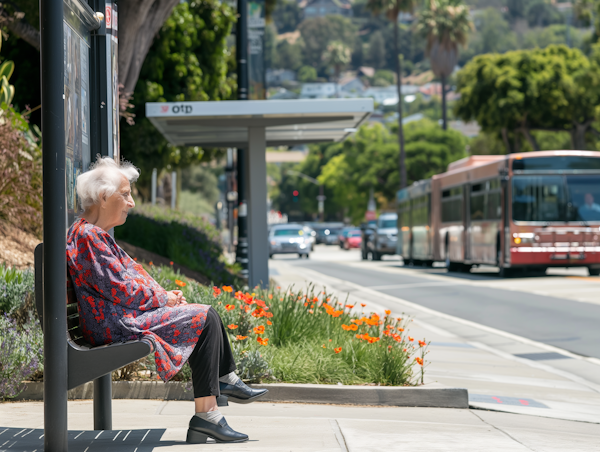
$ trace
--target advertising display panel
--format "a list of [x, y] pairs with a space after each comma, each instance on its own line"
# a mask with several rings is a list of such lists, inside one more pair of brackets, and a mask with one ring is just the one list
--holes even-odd
[[87, 170], [91, 162], [90, 141], [90, 85], [89, 81], [90, 63], [90, 31], [98, 27], [98, 22], [88, 5], [77, 0], [63, 0], [64, 14], [63, 26], [64, 100], [64, 111], [66, 168], [66, 179], [67, 195], [66, 204], [67, 225], [71, 225], [78, 210], [75, 188], [75, 181], [78, 175]]
[[265, 17], [265, 0], [252, 0], [247, 2], [248, 8], [248, 62], [249, 84], [249, 94], [248, 98], [251, 100], [266, 100], [265, 66], [264, 61], [264, 37], [266, 20]]

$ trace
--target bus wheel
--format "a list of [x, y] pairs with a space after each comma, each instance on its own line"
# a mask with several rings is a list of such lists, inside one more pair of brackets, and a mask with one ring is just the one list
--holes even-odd
[[590, 276], [600, 276], [600, 268], [593, 268], [589, 267], [588, 270]]
[[461, 264], [459, 263], [453, 262], [449, 262], [447, 266], [449, 272], [459, 272], [461, 269]]
[[381, 259], [381, 255], [377, 251], [373, 251], [372, 254], [372, 260], [376, 261], [380, 261]]
[[434, 264], [433, 260], [426, 260], [428, 261], [424, 261], [425, 268], [426, 267], [433, 267], [433, 262]]
[[509, 278], [513, 276], [514, 275], [514, 271], [512, 268], [500, 267], [500, 269], [499, 276], [502, 278]]
[[417, 259], [413, 259], [412, 261], [412, 265], [416, 267], [421, 266], [423, 265], [422, 261]]
[[470, 273], [470, 271], [472, 267], [472, 265], [468, 264], [459, 264], [459, 271], [461, 271], [463, 273]]

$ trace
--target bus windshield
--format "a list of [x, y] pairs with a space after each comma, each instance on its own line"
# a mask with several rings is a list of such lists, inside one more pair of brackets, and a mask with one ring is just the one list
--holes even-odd
[[566, 176], [560, 175], [552, 176], [515, 176], [512, 183], [513, 199], [513, 220], [528, 222], [600, 222], [600, 175], [572, 175]]

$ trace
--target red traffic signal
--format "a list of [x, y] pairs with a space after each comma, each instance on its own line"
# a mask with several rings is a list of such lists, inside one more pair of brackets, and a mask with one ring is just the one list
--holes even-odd
[[299, 194], [298, 190], [294, 190], [293, 192], [293, 196], [298, 196]]

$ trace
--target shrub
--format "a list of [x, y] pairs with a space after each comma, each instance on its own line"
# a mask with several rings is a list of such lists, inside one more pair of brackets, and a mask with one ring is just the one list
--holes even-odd
[[33, 374], [42, 370], [43, 362], [43, 336], [38, 320], [31, 317], [21, 328], [17, 327], [16, 322], [5, 314], [0, 316], [0, 398], [14, 398], [24, 389], [22, 382]]
[[240, 280], [230, 271], [228, 266], [224, 261], [222, 247], [219, 240], [219, 232], [204, 219], [173, 210], [145, 205], [137, 208], [129, 217], [125, 224], [114, 229], [116, 238], [160, 255], [203, 274], [216, 284], [239, 284]]
[[12, 314], [24, 304], [28, 296], [33, 293], [34, 283], [34, 272], [31, 270], [22, 271], [0, 264], [0, 313]]

